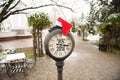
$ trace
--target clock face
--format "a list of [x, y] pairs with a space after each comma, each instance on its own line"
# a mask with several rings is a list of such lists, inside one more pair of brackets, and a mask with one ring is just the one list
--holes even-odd
[[72, 42], [71, 37], [69, 36], [63, 36], [62, 33], [58, 33], [60, 34], [56, 34], [50, 38], [52, 39], [49, 40], [48, 47], [50, 52], [54, 57], [58, 57], [59, 58], [64, 57], [69, 54], [71, 50], [73, 45]]

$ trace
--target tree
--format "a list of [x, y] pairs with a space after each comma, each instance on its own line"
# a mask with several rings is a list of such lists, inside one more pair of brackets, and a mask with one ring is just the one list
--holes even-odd
[[28, 22], [30, 26], [33, 26], [33, 32], [32, 30], [33, 36], [33, 40], [34, 46], [33, 44], [34, 48], [34, 54], [36, 58], [36, 53], [40, 54], [37, 56], [41, 57], [39, 56], [43, 56], [43, 51], [42, 38], [42, 30], [46, 28], [50, 27], [51, 22], [50, 21], [48, 15], [44, 13], [38, 13], [40, 14], [36, 13], [34, 14], [29, 16], [28, 18]]
[[71, 21], [71, 22], [73, 26], [72, 28], [72, 32], [76, 32], [76, 28], [74, 20]]
[[92, 0], [90, 3], [89, 1], [90, 6], [90, 10], [89, 15], [87, 20], [90, 24], [91, 26], [95, 25], [95, 21], [96, 17], [95, 18], [96, 9], [95, 4]]
[[[66, 6], [61, 5], [57, 4], [58, 3], [52, 0], [51, 1], [52, 4], [45, 4], [38, 6], [32, 7], [32, 6], [20, 9], [16, 9], [15, 7], [22, 1], [20, 0], [1, 0], [0, 5], [0, 23], [1, 23], [11, 15], [18, 14], [24, 14], [24, 12], [23, 11], [31, 9], [36, 9], [45, 7], [50, 6], [57, 6], [62, 7], [67, 9], [71, 9], [69, 10], [74, 11], [72, 9]], [[33, 0], [33, 1], [34, 1], [35, 0]]]
[[114, 48], [112, 47], [119, 49], [120, 49], [120, 13], [115, 13], [117, 14], [112, 14], [107, 18], [106, 19], [104, 23], [100, 25], [99, 29], [102, 33], [103, 35], [103, 39], [106, 44], [107, 44], [107, 49], [109, 50], [113, 50], [110, 48]]
[[91, 4], [90, 8], [91, 6], [91, 9], [89, 14], [90, 15], [86, 17], [83, 13], [81, 14], [80, 25], [78, 27], [78, 32], [81, 36], [82, 35], [83, 40], [87, 40], [88, 34], [94, 34], [95, 32], [94, 27], [95, 23], [94, 18], [94, 13], [95, 11], [92, 5], [94, 4]]
[[120, 13], [120, 8], [119, 3], [120, 5], [120, 0], [96, 0], [98, 1], [92, 0], [88, 0], [91, 8], [90, 10], [90, 14], [91, 13], [89, 18], [90, 20], [93, 19], [92, 23], [93, 22], [94, 24], [95, 20], [97, 22], [104, 22], [108, 16], [109, 16], [114, 13]]
[[111, 48], [114, 48], [112, 47], [117, 46], [117, 48], [120, 48], [118, 45], [120, 45], [119, 42], [119, 40], [120, 36], [119, 36], [120, 34], [119, 29], [120, 31], [120, 26], [119, 22], [120, 24], [120, 19], [119, 14], [120, 16], [119, 12], [120, 14], [120, 8], [119, 3], [120, 5], [120, 0], [112, 0], [111, 2], [108, 0], [99, 0], [100, 3], [98, 4], [102, 7], [96, 12], [97, 17], [98, 16], [97, 20], [101, 22], [102, 22], [102, 23], [99, 28], [99, 29], [102, 33], [103, 37], [103, 41], [104, 43], [102, 44], [106, 43], [107, 45], [108, 51], [109, 49], [112, 50]]
[[97, 10], [96, 14], [97, 18], [98, 21], [103, 22], [105, 21], [107, 17], [114, 13], [120, 13], [120, 8], [119, 3], [120, 5], [120, 0], [111, 0], [113, 1], [107, 0], [98, 0], [99, 3], [97, 5], [101, 7]]
[[95, 33], [95, 29], [93, 28], [97, 25], [96, 20], [96, 15], [95, 17], [96, 10], [96, 6], [94, 6], [95, 4], [92, 0], [90, 3], [90, 10], [89, 15], [87, 19], [89, 26], [89, 30], [88, 28], [89, 33], [94, 35]]

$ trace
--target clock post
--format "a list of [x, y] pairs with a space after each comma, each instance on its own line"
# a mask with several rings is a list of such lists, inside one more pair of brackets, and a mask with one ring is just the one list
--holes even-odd
[[52, 58], [52, 59], [56, 61], [57, 70], [58, 74], [58, 80], [63, 80], [62, 73], [64, 64], [64, 60], [69, 56], [70, 56], [74, 48], [75, 44], [74, 39], [71, 33], [69, 32], [67, 36], [63, 36], [61, 27], [57, 26], [53, 27], [49, 30], [49, 32], [46, 37], [44, 41], [44, 45], [46, 54]]
[[58, 80], [63, 80], [62, 74], [64, 63], [64, 61], [56, 61], [57, 70], [58, 74]]
[[62, 27], [55, 25], [57, 26], [55, 26], [50, 29], [48, 34], [45, 39], [44, 43], [46, 54], [56, 61], [57, 70], [58, 74], [58, 80], [63, 80], [62, 73], [64, 64], [64, 60], [69, 56], [70, 56], [74, 48], [75, 44], [74, 38], [73, 37], [71, 33], [70, 34], [70, 29], [72, 26], [71, 24], [61, 18], [58, 18], [58, 21], [61, 22], [62, 26]]

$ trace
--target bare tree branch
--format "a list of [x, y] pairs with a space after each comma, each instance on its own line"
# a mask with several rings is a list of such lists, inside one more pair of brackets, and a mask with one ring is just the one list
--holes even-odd
[[53, 0], [50, 0], [50, 1], [55, 3], [56, 4], [58, 3]]
[[73, 12], [74, 12], [72, 8], [66, 6], [60, 5], [56, 2], [53, 0], [51, 0], [52, 2], [56, 4], [56, 6], [65, 8], [69, 9]]
[[[18, 5], [21, 0], [18, 0], [18, 1], [15, 5], [10, 8], [10, 5], [15, 1], [13, 0], [9, 0], [6, 4], [4, 8], [2, 10], [0, 14], [0, 23], [10, 16], [10, 15], [17, 14], [21, 14], [19, 13], [26, 10], [35, 9], [36, 9], [44, 7], [53, 6], [57, 6], [65, 8], [71, 10], [73, 12], [72, 8], [66, 6], [60, 5], [56, 3], [54, 4], [50, 4], [42, 5], [34, 7], [29, 7], [17, 10], [12, 11], [12, 9], [13, 9]], [[51, 1], [52, 1], [53, 0], [51, 0]], [[23, 13], [22, 12], [22, 14], [23, 14]]]
[[19, 14], [19, 12], [31, 9], [35, 9], [44, 7], [51, 6], [55, 6], [55, 4], [50, 4], [46, 5], [43, 5], [35, 7], [31, 7], [25, 8], [19, 10], [11, 11], [10, 13], [10, 11], [6, 13], [7, 14], [1, 17], [3, 18], [0, 18], [0, 22], [1, 22], [11, 15], [15, 14]]
[[7, 2], [6, 3], [0, 14], [1, 15], [5, 13], [5, 11], [6, 13], [8, 9], [13, 2], [15, 0], [10, 0]]
[[15, 5], [8, 9], [5, 16], [7, 16], [7, 13], [9, 16], [10, 10], [11, 10], [17, 6], [21, 0], [18, 0]]
[[4, 6], [5, 6], [6, 3], [2, 3], [0, 6], [0, 8]]
[[15, 5], [10, 8], [9, 7], [9, 11], [17, 6], [21, 0], [18, 0], [18, 1]]
[[6, 3], [3, 8], [0, 14], [0, 22], [4, 21], [2, 20], [4, 16], [5, 14], [6, 16], [7, 11], [10, 6], [14, 1], [15, 0], [10, 0], [7, 2]]
[[13, 14], [18, 12], [27, 10], [32, 9], [36, 9], [44, 7], [53, 6], [57, 6], [69, 9], [73, 12], [72, 8], [70, 8], [66, 6], [55, 4], [46, 4], [48, 5], [43, 5], [35, 7], [29, 7], [18, 10], [16, 10], [10, 13], [12, 13]]
[[[66, 17], [62, 10], [61, 11], [60, 7], [58, 7], [59, 9], [62, 13], [66, 20]], [[54, 2], [57, 6], [57, 2], [56, 2], [52, 0], [50, 1]]]
[[55, 5], [61, 7], [71, 10], [73, 13], [74, 11], [72, 8], [65, 6], [57, 4]]
[[3, 16], [2, 20], [1, 18], [0, 21], [1, 23], [3, 21], [11, 15], [13, 14], [9, 13], [8, 15]]
[[32, 9], [36, 9], [49, 6], [55, 6], [55, 4], [46, 4], [48, 5], [43, 5], [35, 7], [29, 7], [17, 10], [16, 10], [10, 13], [12, 13], [13, 14], [18, 12], [27, 10]]

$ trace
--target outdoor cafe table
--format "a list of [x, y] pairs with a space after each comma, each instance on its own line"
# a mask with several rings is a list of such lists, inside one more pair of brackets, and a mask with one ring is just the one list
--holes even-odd
[[6, 59], [1, 60], [1, 64], [2, 63], [12, 62], [13, 61], [26, 59], [25, 53], [16, 53], [14, 54], [7, 54], [5, 58]]
[[[0, 61], [0, 63], [4, 63], [6, 65], [6, 69], [9, 76], [10, 76], [11, 72], [14, 72], [12, 71], [17, 72], [25, 72], [24, 61], [25, 63], [26, 58], [25, 53], [17, 53], [13, 54], [7, 54], [5, 58], [4, 59]], [[14, 70], [12, 70], [13, 67]], [[15, 69], [16, 67], [16, 71]], [[20, 71], [21, 70], [23, 71]]]

